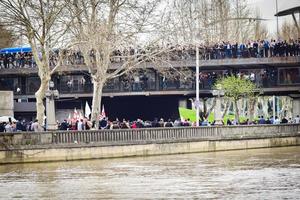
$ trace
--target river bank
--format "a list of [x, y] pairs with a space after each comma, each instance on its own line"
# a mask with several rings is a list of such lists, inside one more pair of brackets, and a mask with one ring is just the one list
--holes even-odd
[[264, 148], [295, 146], [300, 146], [300, 125], [295, 124], [289, 125], [274, 125], [252, 126], [212, 127], [199, 127], [181, 128], [159, 129], [114, 130], [85, 131], [77, 132], [57, 132], [35, 133], [20, 133], [4, 134], [0, 135], [0, 164], [18, 163], [39, 162], [64, 161], [109, 158], [174, 154], [209, 152], [234, 150]]

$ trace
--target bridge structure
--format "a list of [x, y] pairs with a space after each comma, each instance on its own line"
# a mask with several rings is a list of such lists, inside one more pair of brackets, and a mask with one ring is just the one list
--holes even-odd
[[[157, 63], [147, 62], [141, 64], [129, 74], [113, 79], [106, 83], [103, 92], [103, 97], [102, 101], [110, 116], [114, 117], [154, 119], [152, 117], [178, 118], [178, 114], [177, 110], [178, 106], [187, 107], [191, 107], [191, 103], [189, 99], [195, 96], [195, 68], [196, 62], [194, 58], [188, 58], [190, 59], [166, 61], [157, 67]], [[300, 56], [289, 56], [285, 57], [273, 57], [230, 59], [200, 60], [200, 97], [212, 97], [212, 89], [214, 82], [219, 78], [231, 74], [236, 74], [250, 79], [257, 85], [260, 95], [283, 95], [292, 97], [294, 100], [295, 114], [300, 112], [300, 68]], [[66, 64], [58, 69], [51, 79], [54, 81], [55, 88], [59, 91], [59, 98], [56, 102], [56, 111], [60, 118], [66, 118], [69, 112], [75, 108], [83, 109], [86, 101], [91, 105], [92, 95], [92, 83], [86, 65], [74, 65]], [[14, 92], [15, 106], [15, 116], [27, 117], [34, 117], [35, 113], [35, 99], [34, 94], [39, 86], [39, 79], [37, 73], [37, 68], [31, 67], [26, 68], [16, 68], [0, 69], [0, 90], [10, 90]], [[117, 68], [123, 63], [112, 63], [111, 68]], [[172, 71], [171, 75], [166, 75], [160, 71]], [[127, 113], [119, 116], [120, 113]]]

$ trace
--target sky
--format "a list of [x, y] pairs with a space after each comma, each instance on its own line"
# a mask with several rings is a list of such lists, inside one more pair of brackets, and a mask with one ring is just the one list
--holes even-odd
[[[269, 20], [264, 22], [268, 25], [267, 26], [270, 34], [276, 35], [276, 17], [274, 16], [276, 12], [276, 0], [248, 0], [249, 6], [250, 6], [255, 9], [259, 9], [262, 18], [266, 19], [270, 19]], [[278, 11], [280, 11], [291, 8], [296, 6], [300, 6], [300, 0], [277, 0], [278, 2]], [[289, 20], [292, 21], [292, 15], [285, 17], [279, 17], [279, 27], [285, 20]], [[297, 18], [299, 21], [299, 14], [297, 14]]]

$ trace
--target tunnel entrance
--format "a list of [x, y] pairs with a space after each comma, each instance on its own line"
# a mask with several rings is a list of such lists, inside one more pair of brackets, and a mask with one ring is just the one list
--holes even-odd
[[169, 118], [173, 119], [173, 120], [179, 117], [178, 106], [179, 96], [132, 96], [128, 97], [115, 97], [111, 98], [109, 97], [104, 97], [101, 104], [105, 106], [105, 111], [110, 120], [113, 120], [117, 118], [120, 120], [124, 119], [129, 120], [135, 120], [139, 118], [143, 120], [152, 120], [155, 118], [163, 118], [166, 120]]

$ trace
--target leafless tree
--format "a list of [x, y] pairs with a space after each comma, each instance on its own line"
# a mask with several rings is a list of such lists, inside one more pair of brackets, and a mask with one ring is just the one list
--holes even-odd
[[269, 37], [269, 33], [265, 23], [262, 21], [260, 13], [257, 9], [256, 11], [256, 17], [254, 31], [254, 39], [257, 40], [267, 39]]
[[227, 41], [236, 42], [245, 42], [253, 34], [255, 20], [250, 20], [255, 17], [251, 15], [252, 11], [249, 7], [246, 0], [169, 0], [162, 17], [160, 29], [165, 36], [164, 38], [167, 42], [180, 44], [184, 43], [193, 44], [200, 42], [206, 44], [214, 44], [217, 42]]
[[40, 86], [35, 95], [36, 99], [37, 117], [39, 124], [42, 125], [44, 121], [45, 108], [43, 102], [49, 81], [51, 80], [51, 76], [59, 65], [60, 61], [52, 70], [49, 65], [49, 55], [52, 48], [64, 39], [66, 28], [67, 23], [62, 21], [61, 15], [64, 11], [66, 5], [65, 1], [57, 0], [1, 0], [0, 3], [1, 12], [0, 14], [3, 21], [6, 24], [17, 33], [24, 34], [32, 49], [33, 56], [38, 68], [38, 74], [41, 81]]
[[[142, 1], [132, 0], [70, 0], [69, 9], [74, 19], [72, 26], [72, 33], [74, 37], [74, 42], [79, 44], [77, 46], [82, 53], [86, 64], [89, 70], [93, 84], [93, 95], [91, 120], [98, 124], [101, 104], [102, 90], [105, 83], [109, 80], [125, 74], [139, 65], [146, 64], [146, 61], [153, 61], [156, 56], [163, 51], [154, 45], [149, 37], [147, 43], [139, 43], [143, 38], [147, 37], [147, 31], [151, 30], [152, 24], [155, 18], [156, 9], [159, 4], [159, 0]], [[115, 67], [110, 64], [116, 60], [121, 66]]]
[[297, 27], [294, 25], [295, 24], [287, 21], [284, 21], [284, 22], [281, 27], [280, 36], [282, 39], [287, 40], [293, 39], [297, 39], [298, 36]]
[[0, 43], [0, 48], [9, 47], [14, 43], [14, 38], [13, 33], [12, 31], [7, 29], [4, 25], [0, 23], [0, 36], [1, 34]]

